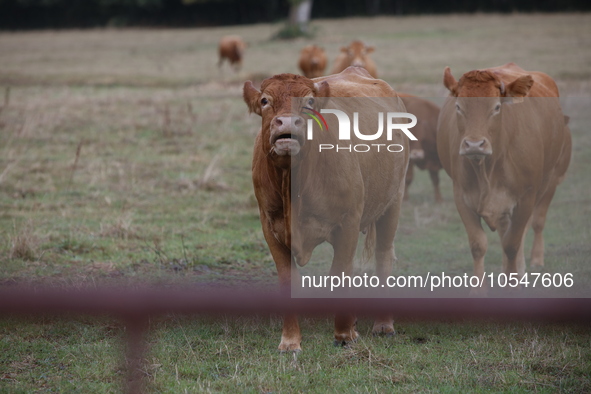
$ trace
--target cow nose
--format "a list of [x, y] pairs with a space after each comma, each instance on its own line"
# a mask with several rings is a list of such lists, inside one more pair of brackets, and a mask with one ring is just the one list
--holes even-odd
[[492, 150], [490, 144], [486, 138], [481, 139], [477, 140], [471, 140], [467, 138], [463, 140], [462, 145], [460, 151], [460, 155], [472, 156], [477, 157], [481, 157], [486, 156], [492, 154]]
[[477, 141], [464, 140], [465, 148], [468, 150], [481, 150], [484, 146], [486, 144], [486, 140], [485, 139], [481, 139], [483, 140]]
[[357, 67], [364, 67], [364, 62], [357, 60], [352, 62], [352, 66]]
[[420, 149], [411, 149], [410, 154], [410, 160], [421, 160], [425, 158], [424, 150]]
[[302, 117], [298, 116], [279, 116], [274, 118], [273, 122], [276, 130], [280, 130], [284, 132], [294, 132], [303, 127], [304, 125], [304, 121]]

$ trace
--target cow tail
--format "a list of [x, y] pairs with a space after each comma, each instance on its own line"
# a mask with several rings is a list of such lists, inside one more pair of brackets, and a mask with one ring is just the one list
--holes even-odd
[[374, 254], [376, 243], [376, 226], [374, 222], [368, 226], [366, 234], [365, 242], [363, 251], [362, 256], [362, 265], [369, 263]]

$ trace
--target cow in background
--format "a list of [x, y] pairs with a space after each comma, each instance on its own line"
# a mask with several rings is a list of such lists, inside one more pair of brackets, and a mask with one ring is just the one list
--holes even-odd
[[[450, 93], [441, 110], [437, 136], [438, 150], [442, 165], [452, 179], [455, 202], [468, 236], [476, 276], [484, 276], [484, 257], [487, 250], [487, 237], [482, 227], [481, 220], [499, 234], [503, 251], [503, 273], [520, 277], [525, 273], [524, 240], [529, 222], [534, 229], [534, 241], [531, 256], [531, 266], [544, 266], [544, 253], [543, 232], [547, 212], [558, 184], [563, 180], [570, 162], [571, 152], [571, 135], [560, 106], [558, 88], [552, 78], [542, 72], [527, 72], [512, 62], [502, 66], [467, 72], [456, 82], [448, 66], [445, 70], [443, 83]], [[486, 289], [472, 292], [480, 296]]]
[[442, 168], [437, 151], [437, 125], [440, 109], [437, 105], [428, 100], [407, 94], [403, 93], [398, 93], [405, 105], [407, 112], [414, 114], [417, 118], [417, 123], [413, 128], [413, 133], [418, 140], [410, 140], [410, 162], [406, 177], [405, 200], [408, 200], [408, 189], [413, 180], [414, 170], [413, 172], [414, 165], [422, 170], [428, 170], [434, 191], [434, 197], [436, 202], [443, 202], [439, 186], [439, 172]]
[[[338, 144], [337, 134], [326, 130], [338, 130], [338, 120], [333, 116], [327, 116], [328, 128], [323, 132], [317, 129], [313, 140], [306, 140], [306, 123], [299, 112], [304, 106], [319, 111], [326, 97], [364, 97], [373, 98], [372, 110], [405, 112], [404, 105], [395, 92], [386, 82], [374, 79], [363, 68], [351, 67], [341, 73], [312, 80], [299, 75], [283, 74], [264, 80], [259, 92], [249, 80], [244, 85], [243, 96], [249, 110], [262, 117], [262, 127], [256, 138], [253, 157], [252, 174], [255, 193], [258, 203], [263, 233], [275, 262], [281, 287], [288, 293], [294, 278], [296, 283], [299, 275], [296, 266], [307, 264], [315, 247], [326, 241], [333, 245], [334, 255], [330, 275], [351, 275], [359, 232], [367, 232], [366, 248], [374, 246], [376, 259], [376, 274], [383, 282], [390, 274], [395, 260], [394, 241], [404, 190], [404, 181], [408, 160], [408, 140], [400, 130], [395, 131], [391, 142], [403, 146], [402, 152], [390, 153], [382, 149], [380, 154], [360, 154], [332, 151], [317, 155], [319, 144]], [[279, 351], [301, 351], [301, 335], [297, 317], [293, 315], [285, 315]], [[353, 314], [335, 317], [334, 343], [342, 344], [356, 340], [358, 335]], [[392, 315], [378, 316], [372, 331], [377, 334], [394, 334]], [[392, 105], [392, 99], [387, 102], [374, 99], [382, 97], [393, 98], [397, 105]], [[298, 98], [298, 105], [292, 110], [292, 98]], [[363, 142], [355, 136], [352, 136], [351, 143]], [[359, 111], [363, 108], [342, 108], [349, 111]], [[299, 191], [297, 195], [291, 195], [294, 187]], [[377, 124], [367, 124], [372, 131]], [[387, 142], [384, 135], [381, 142]]]
[[240, 36], [233, 35], [222, 37], [219, 43], [219, 56], [218, 67], [222, 67], [223, 61], [227, 59], [228, 61], [233, 67], [235, 71], [238, 71], [241, 67], [245, 49], [247, 45]]
[[327, 65], [327, 57], [323, 48], [313, 45], [308, 45], [301, 50], [298, 65], [304, 76], [308, 78], [316, 78], [322, 76]]
[[342, 47], [341, 51], [335, 60], [331, 73], [336, 74], [341, 72], [350, 66], [357, 67], [361, 67], [366, 69], [372, 77], [377, 78], [377, 70], [376, 63], [368, 56], [376, 50], [373, 46], [366, 46], [362, 41], [356, 40], [350, 43], [348, 47]]

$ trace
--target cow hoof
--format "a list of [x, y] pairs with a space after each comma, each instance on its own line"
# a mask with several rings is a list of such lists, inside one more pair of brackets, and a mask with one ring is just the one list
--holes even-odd
[[346, 348], [357, 341], [357, 339], [349, 341], [340, 340], [336, 340], [336, 338], [333, 343], [334, 347], [341, 347]]
[[333, 343], [335, 347], [340, 347], [338, 346], [345, 347], [356, 342], [359, 337], [359, 333], [356, 331], [352, 331], [351, 335], [345, 334], [341, 334], [335, 335], [335, 339]]
[[301, 347], [299, 343], [283, 343], [283, 342], [279, 345], [278, 349], [280, 353], [286, 353], [290, 352], [294, 353], [298, 353], [302, 351]]
[[375, 325], [372, 331], [372, 336], [378, 336], [393, 337], [396, 333], [395, 329], [390, 325], [381, 325], [377, 327]]
[[370, 333], [375, 337], [379, 337], [377, 336], [383, 337], [390, 338], [396, 335], [396, 330], [392, 329], [391, 331], [378, 330], [374, 330]]

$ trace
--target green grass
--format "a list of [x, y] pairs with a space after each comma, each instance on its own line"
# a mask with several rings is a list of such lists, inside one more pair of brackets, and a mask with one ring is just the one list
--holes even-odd
[[[298, 50], [311, 41], [278, 42], [269, 40], [277, 25], [259, 25], [242, 27], [166, 30], [108, 30], [0, 33], [0, 284], [4, 287], [19, 285], [49, 285], [61, 288], [143, 284], [178, 285], [213, 283], [225, 286], [277, 287], [274, 265], [262, 234], [250, 178], [251, 149], [261, 119], [249, 114], [241, 98], [242, 81], [296, 70]], [[151, 321], [145, 371], [149, 392], [435, 392], [591, 392], [591, 344], [587, 327], [574, 324], [545, 324], [536, 322], [396, 321], [396, 337], [372, 338], [369, 317], [359, 319], [360, 341], [346, 349], [332, 347], [332, 318], [302, 318], [303, 354], [277, 354], [281, 325], [280, 317], [163, 317]], [[545, 71], [556, 78], [562, 93], [564, 112], [570, 116], [574, 145], [572, 165], [551, 206], [546, 231], [546, 272], [573, 272], [580, 289], [589, 289], [591, 157], [590, 118], [591, 17], [587, 14], [552, 15], [488, 15], [331, 20], [314, 22], [318, 32], [315, 42], [325, 46], [331, 61], [341, 46], [359, 37], [374, 46], [379, 75], [399, 90], [429, 97], [445, 96], [441, 81], [443, 68], [449, 65], [457, 79], [465, 71], [514, 61], [525, 68]], [[125, 329], [115, 318], [74, 316], [69, 319], [48, 317], [20, 319], [5, 317], [0, 321], [0, 392], [120, 392], [125, 369], [120, 343]], [[462, 274], [472, 270], [467, 238], [453, 202], [449, 177], [441, 173], [444, 204], [435, 205], [428, 175], [416, 170], [409, 201], [404, 203], [396, 243], [396, 275], [436, 272]], [[216, 69], [216, 43], [223, 34], [240, 34], [250, 43], [241, 73]], [[486, 271], [500, 272], [501, 252], [497, 234], [490, 232]], [[317, 257], [327, 256], [327, 248], [319, 248]], [[5, 87], [11, 90], [3, 102]], [[532, 244], [528, 234], [526, 253]]]
[[[585, 392], [591, 389], [591, 346], [587, 327], [582, 325], [538, 324], [523, 322], [422, 322], [407, 320], [396, 322], [397, 335], [392, 338], [372, 337], [368, 319], [360, 319], [359, 329], [363, 336], [358, 342], [345, 349], [334, 347], [327, 339], [331, 334], [331, 320], [326, 318], [302, 318], [305, 351], [298, 355], [277, 353], [275, 337], [281, 326], [281, 319], [274, 317], [226, 317], [197, 319], [178, 317], [151, 320], [144, 371], [147, 391], [162, 393], [195, 392], [323, 392], [327, 391], [362, 392]], [[0, 327], [2, 335], [2, 392], [120, 392], [125, 369], [121, 356], [121, 329], [114, 320], [106, 318], [74, 318], [70, 319], [42, 318], [23, 321], [5, 319]]]

